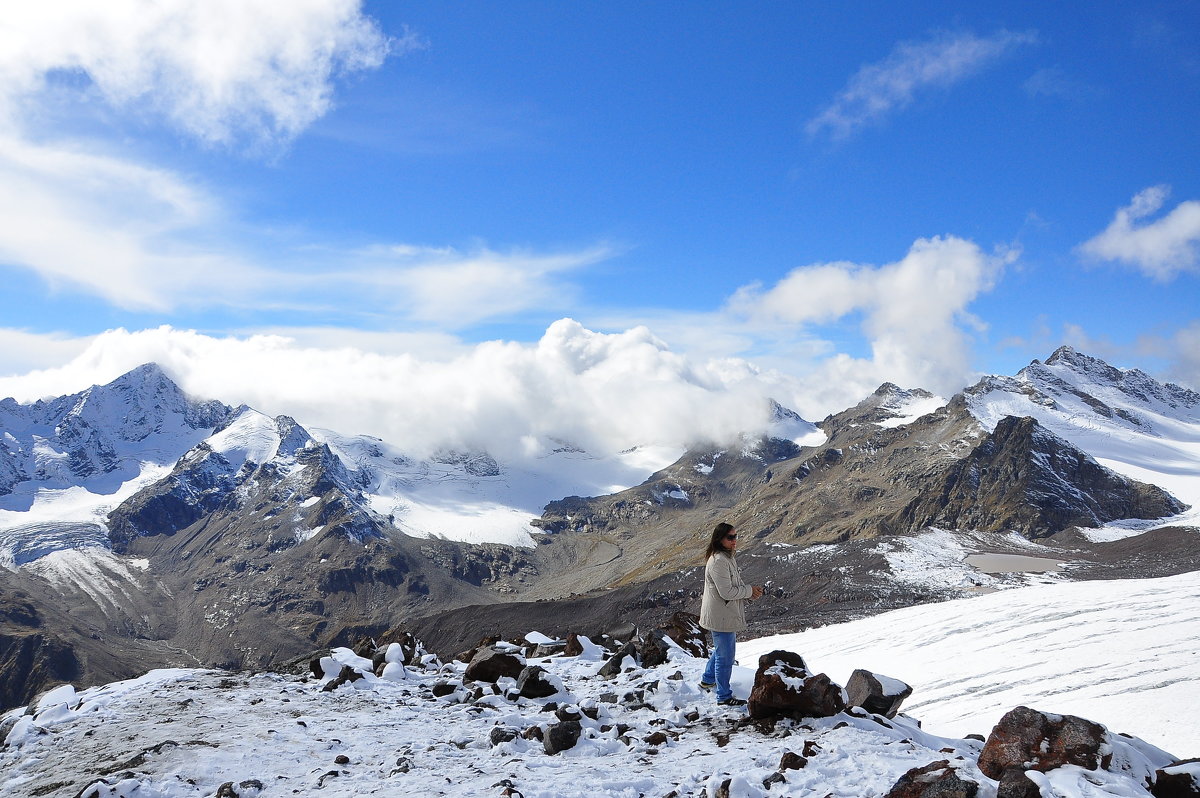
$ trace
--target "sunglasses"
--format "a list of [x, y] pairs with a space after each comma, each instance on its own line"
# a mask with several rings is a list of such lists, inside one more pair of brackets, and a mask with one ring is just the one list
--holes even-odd
[[726, 541], [727, 540], [735, 541], [739, 538], [737, 534], [730, 534], [725, 536]]

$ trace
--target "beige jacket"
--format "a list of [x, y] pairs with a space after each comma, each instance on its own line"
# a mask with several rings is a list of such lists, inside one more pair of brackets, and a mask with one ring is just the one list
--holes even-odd
[[719, 552], [713, 554], [706, 563], [700, 617], [700, 626], [708, 630], [722, 632], [738, 632], [747, 628], [744, 613], [744, 604], [753, 594], [753, 588], [743, 582], [734, 557], [726, 553]]

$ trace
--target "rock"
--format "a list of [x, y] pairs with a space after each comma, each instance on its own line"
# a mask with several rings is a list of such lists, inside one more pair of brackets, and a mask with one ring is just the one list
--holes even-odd
[[232, 782], [225, 782], [219, 786], [215, 794], [214, 798], [240, 798], [239, 793], [235, 791]]
[[555, 708], [555, 715], [558, 720], [566, 722], [577, 722], [581, 720], [583, 716], [580, 710], [577, 707], [570, 705]]
[[517, 691], [521, 697], [533, 699], [550, 697], [561, 691], [562, 685], [558, 678], [541, 667], [536, 665], [523, 668], [517, 678]]
[[901, 681], [860, 669], [856, 669], [852, 674], [846, 686], [850, 706], [860, 707], [868, 712], [894, 719], [904, 699], [911, 695], [912, 687]]
[[363, 675], [348, 665], [344, 665], [341, 670], [338, 676], [331, 680], [322, 687], [322, 691], [332, 691], [345, 684], [363, 679]]
[[470, 661], [464, 673], [464, 680], [481, 681], [495, 683], [502, 677], [518, 678], [525, 666], [524, 658], [492, 646], [479, 649]]
[[517, 739], [521, 734], [520, 730], [512, 727], [504, 726], [496, 726], [491, 729], [489, 737], [491, 745], [494, 747], [505, 742], [510, 742]]
[[784, 753], [781, 759], [777, 770], [781, 771], [791, 769], [803, 769], [807, 764], [807, 759], [803, 756], [790, 751]]
[[584, 650], [583, 646], [579, 639], [579, 636], [575, 633], [570, 633], [567, 637], [564, 649], [562, 653], [566, 656], [576, 657], [582, 654]]
[[410, 632], [397, 628], [384, 633], [379, 640], [380, 648], [385, 651], [390, 643], [397, 643], [400, 647], [403, 655], [399, 662], [406, 666], [411, 666], [419, 663], [420, 656], [424, 653], [424, 644]]
[[760, 719], [784, 716], [793, 717], [826, 717], [838, 714], [846, 708], [842, 689], [824, 674], [810, 675], [800, 655], [784, 651], [774, 651], [761, 656], [748, 704], [750, 718]]
[[997, 792], [997, 798], [1041, 798], [1040, 788], [1027, 775], [1022, 767], [1009, 767], [1004, 771], [999, 780]]
[[660, 746], [666, 743], [669, 739], [668, 735], [661, 731], [657, 731], [648, 735], [644, 738], [644, 742], [653, 746]]
[[338, 765], [346, 765], [350, 763], [349, 757], [345, 755], [339, 755], [335, 757], [334, 763]]
[[664, 664], [668, 661], [671, 644], [666, 633], [660, 629], [655, 629], [648, 632], [640, 638], [636, 647], [637, 655], [642, 667], [649, 668]]
[[711, 655], [706, 634], [699, 624], [699, 616], [680, 611], [673, 614], [669, 622], [661, 627], [662, 631], [685, 651], [693, 657], [705, 659]]
[[626, 658], [633, 660], [633, 665], [637, 666], [637, 652], [634, 643], [628, 643], [610, 657], [596, 674], [602, 678], [613, 678], [621, 673], [627, 665]]
[[452, 694], [458, 689], [458, 685], [450, 682], [440, 681], [431, 686], [431, 693], [436, 697], [440, 697]]
[[533, 648], [531, 655], [532, 658], [544, 658], [562, 654], [566, 646], [566, 641], [555, 641], [555, 642], [540, 644]]
[[989, 736], [979, 756], [979, 768], [988, 778], [999, 779], [1007, 768], [1014, 767], [1045, 772], [1069, 763], [1093, 771], [1111, 763], [1112, 750], [1106, 729], [1099, 724], [1074, 716], [1043, 713], [1021, 705], [1005, 714]]
[[1151, 793], [1157, 798], [1184, 798], [1188, 796], [1200, 796], [1200, 759], [1190, 759], [1177, 762], [1156, 771], [1154, 784], [1151, 788]]
[[582, 725], [576, 721], [564, 721], [550, 726], [546, 731], [543, 738], [543, 746], [545, 751], [549, 756], [574, 747], [582, 733]]
[[977, 794], [980, 784], [970, 779], [965, 779], [958, 774], [957, 770], [950, 766], [948, 760], [939, 760], [923, 767], [911, 769], [900, 778], [883, 798], [974, 798]]

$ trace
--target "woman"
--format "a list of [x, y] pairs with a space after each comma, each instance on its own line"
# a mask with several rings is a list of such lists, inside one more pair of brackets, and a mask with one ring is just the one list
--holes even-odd
[[735, 561], [735, 556], [738, 536], [732, 525], [723, 522], [716, 525], [705, 552], [706, 564], [700, 619], [700, 625], [712, 633], [714, 648], [703, 675], [701, 685], [705, 690], [715, 687], [718, 705], [741, 706], [747, 702], [733, 696], [730, 680], [736, 649], [735, 633], [745, 629], [744, 604], [745, 600], [756, 600], [763, 595], [763, 587], [746, 585], [743, 581]]

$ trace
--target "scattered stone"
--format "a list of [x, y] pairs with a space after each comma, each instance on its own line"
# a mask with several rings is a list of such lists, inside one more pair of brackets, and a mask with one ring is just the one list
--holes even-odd
[[526, 728], [521, 735], [523, 739], [543, 741], [545, 736], [545, 730], [542, 725], [536, 724]]
[[346, 765], [350, 763], [349, 757], [345, 755], [338, 755], [335, 759], [335, 764], [342, 765]]
[[939, 760], [923, 767], [911, 769], [900, 778], [883, 798], [973, 798], [977, 795], [979, 784], [973, 780], [961, 777], [955, 768], [951, 767], [948, 760]]
[[516, 688], [521, 697], [533, 699], [550, 697], [561, 691], [562, 685], [558, 678], [539, 665], [525, 666], [518, 675]]
[[655, 629], [649, 631], [640, 638], [636, 646], [638, 658], [643, 668], [650, 668], [665, 664], [669, 659], [669, 653], [672, 645], [665, 631], [661, 629]]
[[464, 680], [494, 683], [502, 677], [518, 678], [525, 665], [523, 658], [494, 646], [490, 646], [480, 649], [470, 661], [464, 673]]
[[780, 772], [773, 772], [762, 781], [764, 789], [770, 790], [774, 784], [786, 783], [786, 777]]
[[890, 718], [895, 717], [904, 699], [912, 694], [912, 687], [904, 682], [857, 668], [852, 674], [846, 686], [850, 706], [860, 707], [868, 712]]
[[1200, 759], [1188, 759], [1174, 763], [1156, 771], [1154, 784], [1151, 788], [1151, 794], [1157, 798], [1183, 798], [1191, 796], [1200, 796]]
[[569, 705], [560, 707], [555, 711], [555, 715], [558, 720], [565, 722], [577, 722], [581, 720], [583, 716], [579, 709], [574, 706]]
[[496, 726], [491, 729], [489, 738], [490, 742], [493, 747], [505, 742], [510, 742], [517, 739], [521, 734], [520, 730], [512, 727], [504, 726]]
[[784, 753], [779, 764], [778, 770], [796, 770], [804, 768], [807, 764], [807, 759], [803, 756], [790, 751]]
[[669, 622], [661, 627], [661, 631], [691, 656], [702, 659], [707, 659], [711, 653], [706, 632], [699, 626], [699, 616], [681, 611], [673, 614]]
[[564, 656], [576, 657], [582, 654], [584, 649], [579, 637], [576, 633], [570, 633], [567, 637], [564, 648], [562, 652]]
[[[613, 678], [621, 673], [628, 667], [637, 667], [637, 649], [632, 642], [626, 644], [608, 659], [597, 673], [599, 677], [607, 679]], [[627, 663], [627, 659], [633, 661]]]
[[458, 689], [458, 685], [445, 681], [439, 681], [432, 686], [431, 691], [434, 697], [442, 697], [453, 693]]
[[1023, 768], [1014, 766], [1005, 769], [999, 780], [997, 792], [997, 798], [1041, 798], [1041, 791], [1037, 784], [1028, 778]]
[[656, 746], [660, 746], [666, 743], [670, 739], [667, 734], [661, 731], [656, 731], [645, 737], [643, 741], [649, 745]]
[[988, 778], [999, 779], [1007, 768], [1012, 767], [1045, 772], [1068, 764], [1076, 765], [1087, 770], [1105, 769], [1112, 760], [1112, 750], [1106, 730], [1102, 725], [1074, 716], [1043, 713], [1023, 706], [1019, 706], [1003, 716], [986, 741], [978, 760], [980, 769]]
[[345, 684], [360, 680], [365, 677], [349, 665], [343, 665], [343, 666], [337, 677], [326, 683], [322, 688], [323, 691], [333, 691]]
[[582, 731], [581, 723], [575, 721], [565, 721], [550, 726], [546, 731], [543, 738], [544, 751], [549, 755], [553, 755], [574, 747], [577, 743]]

